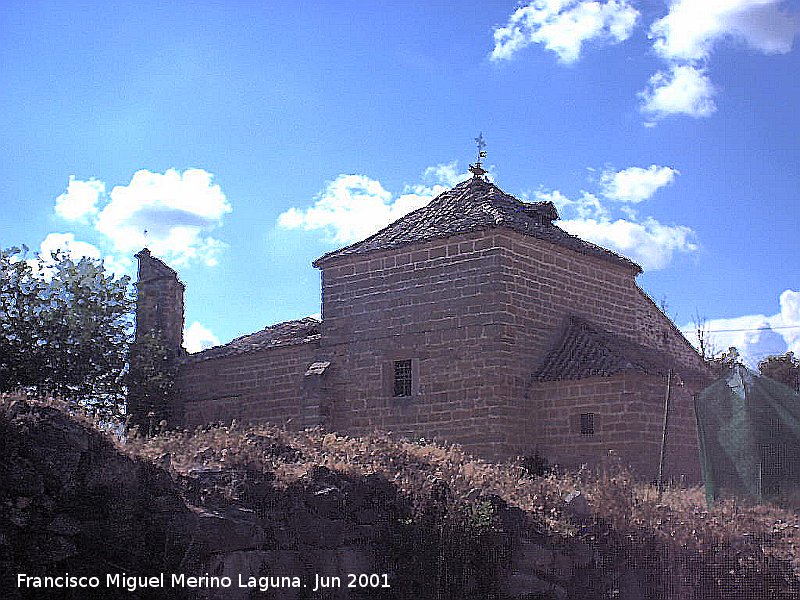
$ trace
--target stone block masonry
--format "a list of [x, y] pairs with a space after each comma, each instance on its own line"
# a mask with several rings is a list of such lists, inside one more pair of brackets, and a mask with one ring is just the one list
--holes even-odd
[[[605, 463], [609, 465], [623, 464], [647, 482], [656, 480], [662, 438], [666, 384], [666, 378], [635, 374], [613, 377], [597, 377], [568, 382], [542, 382], [532, 386], [526, 408], [528, 414], [523, 419], [524, 425], [523, 441], [535, 440], [536, 450], [553, 462], [571, 468]], [[698, 481], [700, 476], [693, 398], [684, 381], [672, 380], [665, 471], [667, 478], [676, 481]], [[582, 421], [581, 415], [592, 415]]]
[[[336, 367], [330, 374], [330, 387], [335, 390], [329, 427], [358, 434], [380, 429], [404, 435], [457, 442], [482, 453], [501, 454], [503, 443], [498, 436], [486, 437], [487, 429], [501, 428], [499, 420], [506, 400], [499, 353], [501, 341], [509, 324], [504, 318], [497, 277], [500, 255], [491, 238], [480, 232], [371, 255], [369, 262], [359, 255], [329, 261], [323, 268], [323, 313], [321, 349]], [[418, 386], [410, 397], [394, 397], [392, 382], [393, 362], [412, 358]]]
[[180, 390], [179, 403], [172, 409], [184, 427], [191, 428], [209, 423], [237, 421], [241, 423], [265, 422], [288, 423], [296, 429], [322, 424], [321, 402], [311, 388], [312, 383], [303, 375], [316, 356], [318, 344], [309, 343], [275, 348], [209, 360], [187, 363], [181, 369], [176, 383]]

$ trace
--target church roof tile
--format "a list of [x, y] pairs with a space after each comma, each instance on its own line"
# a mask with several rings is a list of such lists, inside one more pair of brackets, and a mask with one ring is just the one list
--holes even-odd
[[570, 316], [560, 338], [534, 373], [534, 379], [541, 381], [573, 380], [599, 376], [604, 377], [611, 376], [626, 372], [650, 375], [666, 375], [671, 368], [680, 371], [683, 377], [704, 377], [699, 371], [681, 366], [665, 352], [644, 346], [618, 335], [603, 331], [577, 316]]
[[315, 261], [313, 266], [320, 266], [329, 259], [369, 253], [469, 232], [494, 228], [505, 228], [568, 248], [587, 255], [595, 256], [630, 267], [638, 273], [642, 270], [637, 264], [613, 252], [572, 235], [552, 223], [559, 218], [557, 210], [551, 202], [523, 202], [503, 191], [495, 185], [479, 177], [473, 177], [438, 195], [425, 206], [410, 213], [364, 240], [326, 254]]
[[287, 346], [311, 342], [320, 339], [320, 321], [311, 317], [307, 317], [302, 319], [289, 321], [269, 326], [257, 332], [237, 338], [227, 343], [184, 356], [183, 362], [199, 362], [204, 360], [220, 358], [282, 346]]

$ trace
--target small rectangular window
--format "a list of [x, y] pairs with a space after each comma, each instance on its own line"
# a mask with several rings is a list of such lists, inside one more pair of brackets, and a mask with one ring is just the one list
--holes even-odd
[[585, 413], [580, 415], [580, 433], [583, 435], [594, 435], [594, 413]]
[[412, 360], [400, 360], [394, 362], [394, 378], [393, 397], [407, 397], [412, 396]]

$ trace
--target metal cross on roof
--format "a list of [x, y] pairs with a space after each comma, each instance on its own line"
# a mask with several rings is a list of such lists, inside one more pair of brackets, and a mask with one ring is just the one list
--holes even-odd
[[481, 132], [475, 140], [477, 146], [478, 152], [477, 160], [475, 165], [470, 165], [468, 169], [472, 172], [474, 177], [485, 179], [485, 175], [487, 172], [482, 166], [482, 159], [486, 157], [486, 152], [485, 150], [486, 144]]
[[478, 155], [478, 159], [485, 157], [486, 154], [484, 150], [486, 146], [486, 144], [481, 132], [475, 140], [478, 150], [479, 154]]

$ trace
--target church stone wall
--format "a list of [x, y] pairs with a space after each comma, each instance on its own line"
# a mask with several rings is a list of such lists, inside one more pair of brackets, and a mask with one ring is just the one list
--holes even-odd
[[[496, 275], [501, 261], [493, 236], [478, 232], [381, 252], [331, 259], [323, 264], [323, 293], [322, 352], [332, 361], [330, 387], [333, 391], [328, 427], [357, 435], [379, 429], [403, 435], [456, 442], [486, 456], [506, 456], [509, 450], [504, 432], [508, 424], [508, 407], [511, 388], [504, 371], [505, 354], [501, 342], [512, 326], [506, 308], [499, 303], [500, 283]], [[411, 397], [394, 397], [392, 384], [394, 360], [411, 360], [416, 386]]]
[[185, 363], [181, 368], [177, 380], [180, 404], [173, 411], [182, 426], [188, 428], [215, 422], [229, 423], [233, 420], [242, 423], [265, 422], [288, 425], [292, 428], [302, 428], [321, 424], [323, 407], [317, 377], [305, 376], [308, 366], [315, 360], [318, 344], [312, 342], [278, 347], [226, 357]]
[[[583, 317], [603, 329], [645, 346], [663, 351], [674, 358], [676, 369], [706, 369], [700, 358], [671, 322], [637, 285], [633, 268], [584, 254], [528, 236], [505, 231], [495, 236], [500, 252], [500, 268], [497, 276], [501, 284], [500, 302], [509, 314], [509, 320], [515, 324], [505, 341], [507, 354], [506, 371], [514, 383], [509, 410], [513, 416], [507, 429], [514, 454], [528, 454], [536, 443], [530, 432], [531, 419], [537, 419], [531, 411], [527, 393], [531, 383], [531, 376], [560, 335], [568, 315]], [[703, 387], [704, 381], [686, 381], [686, 389], [693, 393]], [[609, 396], [605, 401], [621, 409], [625, 402], [621, 397]], [[694, 425], [692, 419], [687, 426], [693, 437]], [[691, 459], [697, 464], [697, 454]], [[569, 384], [580, 384], [581, 380]]]
[[[665, 377], [629, 375], [550, 383], [532, 382], [531, 377], [558, 336], [569, 313], [583, 316], [607, 330], [672, 353], [685, 364], [693, 363], [693, 352], [651, 301], [636, 286], [632, 269], [500, 229], [466, 234], [371, 254], [336, 257], [323, 262], [322, 335], [319, 341], [185, 364], [179, 378], [186, 427], [218, 421], [285, 423], [294, 428], [321, 424], [330, 430], [357, 435], [381, 430], [400, 435], [460, 443], [470, 452], [496, 459], [539, 451], [562, 464], [595, 463], [611, 449], [645, 477], [653, 476], [661, 433]], [[673, 441], [682, 454], [671, 475], [696, 477], [697, 459], [691, 391], [694, 384], [673, 388]], [[410, 397], [393, 396], [394, 361], [411, 360], [414, 386]], [[597, 416], [597, 433], [589, 437], [575, 432], [575, 422], [584, 412]], [[331, 363], [322, 376], [305, 376], [308, 365], [321, 360]]]
[[[534, 383], [526, 396], [527, 406], [525, 442], [552, 462], [572, 468], [588, 465], [625, 465], [644, 480], [652, 481], [656, 479], [662, 437], [667, 378], [635, 374], [624, 374], [611, 377], [598, 377], [569, 381]], [[674, 376], [671, 385], [667, 443], [665, 459], [665, 478], [676, 481], [698, 482], [700, 475], [692, 389]], [[581, 415], [591, 415], [592, 432], [582, 432]]]
[[183, 340], [184, 306], [184, 284], [180, 282], [175, 272], [161, 261], [151, 256], [149, 250], [145, 249], [136, 255], [138, 262], [136, 317], [136, 332], [137, 338], [143, 334], [158, 330], [168, 348], [177, 351], [182, 348]]
[[541, 356], [549, 349], [568, 314], [579, 316], [603, 329], [650, 348], [658, 349], [674, 357], [677, 365], [703, 370], [702, 360], [672, 323], [637, 285], [635, 279], [636, 272], [631, 268], [513, 232], [507, 232], [496, 236], [501, 247], [500, 271], [498, 277], [502, 280], [505, 292], [502, 299], [518, 325], [521, 345], [533, 356]]

